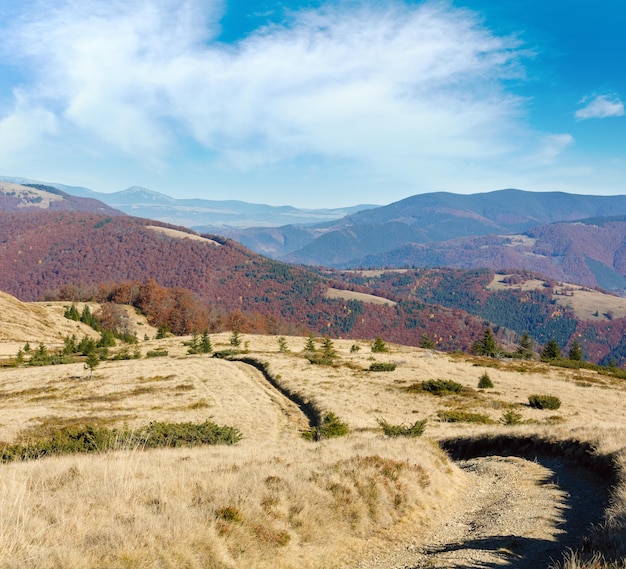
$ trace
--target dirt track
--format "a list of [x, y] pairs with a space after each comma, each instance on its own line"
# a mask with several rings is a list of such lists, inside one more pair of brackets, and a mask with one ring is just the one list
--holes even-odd
[[547, 567], [554, 561], [560, 560], [565, 550], [578, 547], [591, 524], [599, 522], [606, 506], [606, 488], [583, 469], [575, 468], [557, 458], [540, 458], [537, 462], [515, 457], [488, 456], [459, 462], [459, 466], [468, 474], [467, 490], [445, 519], [441, 519], [426, 537], [358, 566], [362, 568], [411, 569], [493, 568], [506, 567], [521, 569], [538, 569]]

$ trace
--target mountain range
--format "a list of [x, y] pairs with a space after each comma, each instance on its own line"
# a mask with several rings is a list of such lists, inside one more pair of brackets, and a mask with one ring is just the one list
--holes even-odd
[[251, 203], [235, 200], [177, 199], [164, 194], [138, 186], [133, 186], [123, 190], [111, 193], [97, 192], [84, 187], [36, 181], [26, 178], [0, 176], [0, 180], [17, 184], [35, 186], [43, 186], [61, 191], [72, 196], [97, 200], [129, 215], [157, 220], [192, 228], [202, 232], [214, 232], [226, 227], [249, 227], [254, 226], [271, 227], [292, 224], [307, 224], [333, 221], [360, 210], [378, 206], [370, 205], [359, 205], [343, 208], [315, 209], [303, 209], [290, 206], [277, 206]]
[[[100, 194], [87, 189], [60, 185], [55, 187], [24, 181], [29, 187], [15, 185], [20, 179], [0, 185], [0, 199], [7, 210], [33, 206], [117, 214], [127, 213], [174, 223], [189, 220], [189, 216], [210, 214], [216, 223], [209, 226], [192, 226], [196, 231], [228, 237], [263, 255], [289, 263], [349, 269], [392, 267], [450, 267], [530, 270], [550, 278], [619, 292], [626, 289], [626, 196], [595, 196], [550, 192], [537, 193], [511, 189], [471, 195], [461, 195], [442, 192], [418, 195], [382, 207], [358, 206], [344, 210], [316, 210], [319, 215], [336, 215], [352, 210], [359, 210], [334, 220], [317, 223], [294, 223], [270, 227], [257, 225], [312, 214], [301, 210], [238, 202], [211, 202], [207, 200], [179, 200], [137, 186], [112, 194]], [[69, 193], [107, 198], [108, 205], [94, 199], [78, 197]], [[22, 188], [19, 199], [15, 196], [16, 188]], [[228, 226], [232, 223], [241, 223], [240, 227]]]

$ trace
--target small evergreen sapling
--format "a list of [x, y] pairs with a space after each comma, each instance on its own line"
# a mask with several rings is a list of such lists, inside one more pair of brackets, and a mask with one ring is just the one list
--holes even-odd
[[371, 347], [371, 351], [374, 353], [381, 353], [388, 352], [388, 348], [386, 344], [380, 336], [379, 335], [374, 342]]
[[306, 341], [305, 346], [305, 351], [311, 353], [315, 352], [316, 348], [314, 339], [313, 335], [309, 334]]
[[424, 349], [434, 349], [435, 345], [433, 341], [428, 334], [429, 333], [424, 332], [421, 337], [420, 340], [419, 346]]
[[240, 333], [236, 330], [234, 330], [231, 336], [229, 341], [230, 345], [236, 348], [240, 347], [241, 346], [242, 338]]
[[478, 387], [480, 389], [484, 389], [491, 388], [495, 387], [487, 372], [484, 372], [480, 378], [479, 380]]

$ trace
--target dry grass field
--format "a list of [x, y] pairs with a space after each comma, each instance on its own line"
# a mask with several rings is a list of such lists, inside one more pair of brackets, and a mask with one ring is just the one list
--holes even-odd
[[[536, 544], [561, 543], [559, 535], [586, 506], [556, 487], [551, 504], [530, 501], [536, 492], [552, 491], [538, 465], [513, 457], [459, 465], [441, 450], [439, 442], [478, 457], [491, 443], [502, 452], [486, 451], [481, 454], [528, 456], [528, 445], [572, 462], [601, 484], [614, 484], [611, 502], [590, 542], [592, 548], [618, 559], [626, 554], [626, 491], [624, 487], [624, 445], [626, 430], [626, 381], [592, 371], [556, 368], [537, 362], [491, 360], [392, 345], [386, 353], [371, 353], [371, 341], [333, 341], [337, 355], [332, 365], [313, 365], [304, 357], [305, 338], [286, 337], [282, 352], [277, 337], [243, 335], [244, 356], [261, 363], [279, 386], [313, 404], [322, 415], [333, 411], [350, 429], [348, 436], [308, 443], [300, 434], [310, 426], [300, 408], [268, 382], [260, 371], [245, 363], [187, 353], [186, 338], [170, 337], [158, 341], [143, 322], [148, 340], [140, 342], [141, 359], [101, 362], [91, 379], [83, 363], [38, 367], [0, 367], [0, 440], [7, 444], [27, 441], [68, 425], [89, 424], [133, 430], [155, 421], [199, 423], [208, 419], [240, 430], [243, 438], [237, 445], [150, 450], [120, 441], [120, 450], [0, 464], [0, 569], [179, 568], [480, 567], [533, 567], [513, 560], [508, 547], [499, 546], [499, 562], [420, 561], [418, 553], [458, 525], [474, 504], [495, 493], [498, 479], [501, 496], [481, 513], [503, 526], [504, 509], [513, 525], [525, 520]], [[0, 361], [8, 364], [24, 341], [61, 345], [64, 334], [75, 333], [76, 323], [65, 320], [59, 305], [21, 305], [3, 294], [0, 299]], [[426, 419], [422, 438], [386, 437], [379, 422], [408, 425]], [[436, 396], [420, 388], [428, 380], [451, 380], [463, 386], [463, 391]], [[557, 395], [563, 404], [557, 410], [538, 410], [527, 405], [529, 394]], [[229, 349], [230, 334], [211, 335], [214, 350]], [[395, 371], [367, 371], [372, 363], [396, 364]], [[478, 380], [487, 372], [495, 387], [478, 390]], [[167, 350], [167, 357], [146, 358], [148, 350]], [[603, 481], [607, 464], [617, 477]], [[584, 566], [572, 558], [569, 568]]]

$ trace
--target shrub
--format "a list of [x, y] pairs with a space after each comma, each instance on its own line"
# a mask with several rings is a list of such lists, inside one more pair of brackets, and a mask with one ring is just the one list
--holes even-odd
[[233, 523], [241, 523], [243, 520], [243, 515], [241, 511], [237, 508], [233, 506], [228, 506], [220, 508], [216, 511], [216, 517], [225, 521]]
[[312, 441], [316, 440], [346, 436], [349, 431], [348, 425], [340, 420], [333, 411], [325, 415], [319, 428], [313, 427], [302, 433], [302, 437], [307, 440]]
[[453, 423], [460, 422], [467, 423], [490, 424], [494, 422], [486, 415], [468, 412], [461, 410], [450, 410], [448, 411], [442, 410], [437, 413], [439, 419], [443, 422]]
[[147, 358], [162, 357], [167, 357], [168, 355], [168, 350], [158, 349], [156, 350], [151, 350], [147, 351], [146, 356]]
[[333, 357], [327, 356], [322, 353], [314, 352], [315, 353], [310, 353], [306, 356], [308, 360], [311, 364], [318, 365], [324, 365], [329, 366], [334, 365], [335, 361]]
[[434, 380], [428, 380], [422, 383], [422, 390], [436, 395], [440, 395], [448, 393], [459, 393], [463, 390], [463, 386], [460, 384], [451, 380]]
[[36, 459], [51, 455], [61, 455], [81, 453], [91, 453], [137, 446], [146, 448], [192, 446], [221, 444], [236, 444], [241, 438], [241, 433], [235, 427], [221, 426], [209, 421], [200, 424], [186, 423], [168, 423], [154, 422], [143, 428], [135, 431], [120, 430], [90, 425], [64, 427], [51, 432], [48, 436], [34, 439], [26, 443], [11, 444], [0, 449], [0, 463]]
[[486, 372], [480, 377], [479, 381], [478, 386], [479, 389], [493, 388], [495, 386], [494, 385], [487, 372]]
[[391, 362], [375, 362], [370, 364], [369, 371], [378, 372], [383, 372], [394, 371], [397, 367], [395, 363]]
[[241, 432], [236, 427], [221, 426], [208, 420], [200, 424], [188, 423], [176, 423], [152, 422], [146, 427], [134, 434], [134, 438], [146, 447], [152, 448], [163, 447], [175, 447], [223, 444], [233, 445], [241, 439]]
[[507, 409], [509, 410], [504, 411], [500, 419], [500, 423], [507, 425], [516, 425], [522, 423], [522, 415], [519, 413], [511, 409]]
[[213, 353], [212, 357], [215, 358], [225, 359], [242, 353], [241, 350], [231, 348], [231, 349], [220, 350]]
[[320, 429], [321, 438], [331, 438], [344, 436], [348, 434], [349, 428], [347, 424], [343, 422], [332, 412], [326, 414], [322, 421]]
[[418, 437], [423, 434], [427, 423], [427, 419], [420, 420], [408, 426], [403, 425], [393, 425], [382, 419], [378, 419], [377, 421], [386, 436], [393, 437], [397, 437], [401, 436], [408, 437]]
[[559, 398], [555, 396], [550, 395], [538, 394], [533, 394], [528, 397], [529, 405], [534, 408], [544, 410], [555, 410], [561, 407], [561, 402]]

